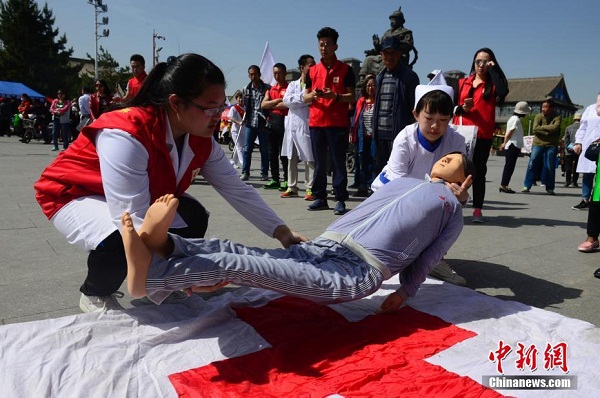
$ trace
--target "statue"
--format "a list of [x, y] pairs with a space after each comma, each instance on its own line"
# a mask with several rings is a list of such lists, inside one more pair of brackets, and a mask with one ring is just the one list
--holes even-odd
[[[384, 67], [381, 60], [381, 43], [389, 36], [396, 36], [400, 42], [404, 44], [405, 50], [402, 55], [402, 60], [407, 66], [412, 67], [416, 62], [418, 58], [418, 53], [414, 45], [412, 31], [404, 27], [405, 19], [400, 7], [389, 16], [390, 22], [390, 28], [381, 36], [381, 40], [377, 34], [372, 35], [373, 44], [373, 48], [365, 51], [366, 57], [361, 67], [359, 74], [359, 85], [362, 85], [364, 78], [367, 74], [373, 74], [377, 75]], [[414, 54], [414, 58], [410, 62], [410, 54], [411, 50]]]

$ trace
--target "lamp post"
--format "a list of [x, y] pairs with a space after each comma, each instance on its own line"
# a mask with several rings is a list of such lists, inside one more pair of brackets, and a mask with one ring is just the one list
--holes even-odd
[[98, 19], [99, 14], [103, 13], [107, 13], [107, 5], [103, 4], [103, 0], [88, 0], [88, 4], [92, 5], [94, 7], [95, 21], [95, 33], [94, 31], [95, 39], [95, 52], [94, 79], [97, 80], [98, 78], [98, 39], [109, 36], [109, 29], [104, 29], [100, 35], [98, 32], [98, 28], [103, 25], [108, 25], [109, 20], [108, 17], [103, 17], [100, 23]]
[[153, 48], [152, 52], [153, 56], [153, 68], [159, 61], [159, 54], [162, 49], [162, 47], [156, 47], [156, 40], [158, 39], [165, 40], [165, 37], [158, 34], [153, 30]]

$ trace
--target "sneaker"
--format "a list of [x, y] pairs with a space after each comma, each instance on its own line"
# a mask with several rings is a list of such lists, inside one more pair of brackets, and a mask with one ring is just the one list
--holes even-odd
[[598, 240], [596, 240], [592, 242], [586, 241], [584, 242], [578, 246], [578, 251], [586, 253], [589, 253], [597, 250], [600, 246], [600, 244]]
[[55, 147], [50, 150], [52, 151], [59, 151], [59, 148], [57, 147]]
[[263, 186], [264, 189], [279, 189], [280, 185], [280, 183], [279, 181], [271, 180], [271, 181]]
[[287, 192], [288, 187], [288, 183], [286, 182], [284, 182], [280, 184], [279, 191], [285, 192], [286, 190]]
[[433, 277], [452, 284], [460, 286], [466, 286], [466, 279], [459, 275], [442, 259], [430, 272], [429, 275]]
[[[167, 304], [179, 304], [184, 302], [189, 297], [187, 293], [181, 290], [177, 290], [172, 292], [160, 305]], [[146, 305], [155, 305], [155, 303], [150, 300], [146, 295], [138, 300], [131, 300], [133, 305], [139, 305], [139, 304]], [[137, 303], [134, 304], [134, 301]]]
[[316, 200], [316, 197], [313, 195], [312, 190], [308, 189], [307, 188], [305, 195], [304, 200], [308, 201], [312, 201]]
[[554, 190], [546, 190], [546, 192], [547, 194], [552, 196], [556, 194], [555, 193]]
[[571, 187], [575, 188], [579, 188], [579, 185], [576, 183], [572, 183]]
[[329, 207], [326, 200], [324, 199], [316, 199], [313, 203], [306, 207], [309, 211], [322, 210], [327, 210], [330, 208]]
[[298, 197], [298, 191], [291, 188], [288, 188], [285, 192], [280, 195], [282, 199], [283, 198]]
[[243, 181], [248, 181], [249, 179], [249, 174], [247, 173], [243, 173], [242, 175], [241, 173], [240, 179]]
[[263, 181], [269, 181], [268, 176], [264, 174], [262, 176], [261, 174], [260, 180]]
[[572, 206], [572, 209], [577, 210], [584, 210], [589, 208], [589, 202], [584, 200], [580, 200], [582, 201], [578, 204], [574, 206]]
[[118, 291], [108, 296], [88, 296], [82, 293], [80, 300], [79, 307], [82, 312], [88, 313], [111, 310], [124, 310], [124, 307], [121, 306], [116, 298], [124, 298], [124, 293]]
[[342, 201], [338, 201], [335, 206], [334, 211], [334, 215], [342, 215], [346, 213], [347, 212], [345, 204], [346, 203]]
[[473, 217], [472, 222], [475, 223], [483, 223], [483, 218], [481, 209], [475, 208], [473, 212]]
[[524, 187], [523, 187], [521, 191], [523, 193], [528, 193], [530, 192], [530, 188]]

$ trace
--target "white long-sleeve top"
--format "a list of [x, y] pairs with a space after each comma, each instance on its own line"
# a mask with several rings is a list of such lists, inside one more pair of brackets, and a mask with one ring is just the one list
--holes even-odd
[[466, 145], [464, 137], [449, 125], [446, 132], [440, 139], [440, 144], [432, 153], [419, 143], [418, 134], [418, 123], [414, 123], [405, 127], [394, 139], [392, 151], [389, 159], [386, 165], [371, 185], [371, 189], [375, 191], [387, 182], [402, 177], [410, 177], [423, 180], [430, 171], [436, 161], [443, 157], [446, 153], [457, 151], [466, 152]]
[[597, 104], [595, 103], [587, 107], [583, 113], [579, 129], [576, 131], [575, 142], [582, 145], [582, 150], [578, 159], [577, 172], [580, 173], [596, 173], [596, 166], [595, 162], [591, 161], [584, 156], [587, 149], [592, 142], [600, 138], [600, 117], [597, 113]]
[[289, 109], [288, 114], [285, 119], [285, 130], [281, 154], [282, 156], [291, 157], [293, 146], [297, 149], [299, 157], [302, 161], [314, 161], [311, 143], [308, 122], [310, 108], [303, 100], [304, 89], [302, 89], [301, 81], [297, 80], [290, 83], [283, 98], [283, 102]]

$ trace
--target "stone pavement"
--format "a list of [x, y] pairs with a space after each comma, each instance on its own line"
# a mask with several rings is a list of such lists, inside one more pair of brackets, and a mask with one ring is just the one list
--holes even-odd
[[[562, 183], [557, 184], [556, 196], [547, 196], [543, 188], [535, 186], [529, 194], [504, 194], [497, 191], [505, 158], [492, 156], [488, 163], [488, 182], [483, 224], [473, 224], [471, 220], [472, 208], [464, 208], [465, 227], [459, 239], [446, 256], [446, 260], [467, 280], [467, 287], [487, 295], [520, 302], [600, 325], [600, 280], [593, 277], [593, 271], [600, 266], [600, 253], [590, 254], [578, 253], [577, 247], [586, 237], [587, 211], [574, 211], [570, 207], [580, 202], [580, 189], [564, 188]], [[0, 137], [0, 322], [13, 323], [78, 314], [79, 287], [86, 273], [86, 254], [68, 244], [45, 217], [35, 200], [32, 186], [42, 171], [57, 154], [47, 145], [37, 142], [22, 144], [14, 137]], [[262, 234], [238, 214], [200, 178], [189, 190], [212, 213], [207, 236], [231, 239], [245, 244], [266, 247], [278, 247], [278, 242]], [[332, 211], [307, 212], [304, 198], [280, 199], [278, 191], [264, 190], [258, 178], [258, 159], [255, 155], [250, 183], [257, 188], [262, 196], [291, 227], [309, 237], [316, 237], [335, 217]], [[520, 191], [528, 158], [520, 158], [510, 186]], [[351, 198], [347, 205], [350, 210], [361, 201]], [[129, 308], [131, 299], [127, 296], [120, 301]], [[562, 181], [558, 169], [557, 180]]]

